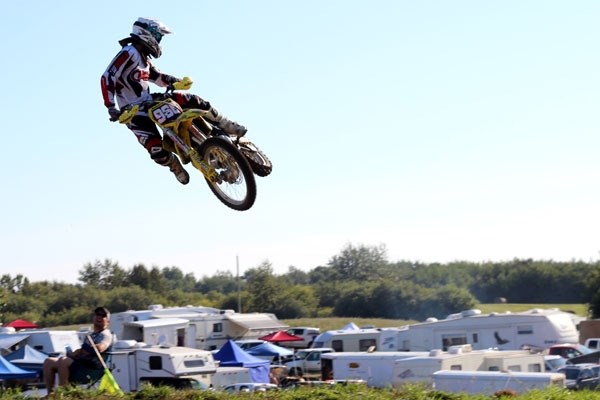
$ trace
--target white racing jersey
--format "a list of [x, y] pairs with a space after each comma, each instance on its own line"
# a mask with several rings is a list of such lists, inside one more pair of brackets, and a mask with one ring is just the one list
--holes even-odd
[[130, 44], [123, 47], [107, 67], [101, 78], [101, 88], [104, 101], [104, 105], [108, 108], [116, 105], [120, 108], [130, 104], [150, 100], [151, 96], [149, 88], [149, 81], [161, 87], [165, 87], [179, 80], [172, 76], [162, 73], [155, 67], [151, 63], [149, 58], [140, 53], [133, 45]]

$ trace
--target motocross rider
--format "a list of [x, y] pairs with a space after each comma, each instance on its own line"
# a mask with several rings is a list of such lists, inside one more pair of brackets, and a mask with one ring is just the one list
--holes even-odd
[[[139, 18], [134, 23], [130, 37], [118, 41], [122, 48], [108, 66], [101, 78], [101, 87], [104, 103], [108, 110], [111, 121], [117, 121], [120, 114], [120, 109], [132, 103], [139, 103], [152, 99], [148, 82], [152, 82], [158, 86], [168, 87], [182, 80], [160, 72], [150, 61], [151, 57], [158, 58], [162, 55], [160, 43], [163, 36], [172, 33], [170, 29], [158, 20], [146, 18]], [[140, 144], [146, 148], [152, 160], [161, 165], [168, 167], [180, 183], [186, 185], [189, 181], [189, 175], [182, 165], [177, 156], [163, 147], [163, 140], [157, 128], [142, 107], [139, 112], [127, 126], [135, 135]], [[171, 94], [171, 98], [184, 108], [193, 108], [200, 109], [206, 112], [205, 117], [230, 135], [243, 136], [247, 131], [245, 127], [228, 119], [211, 106], [209, 102], [193, 94], [176, 92]], [[176, 88], [185, 89], [191, 87], [191, 81], [187, 85], [182, 83]]]

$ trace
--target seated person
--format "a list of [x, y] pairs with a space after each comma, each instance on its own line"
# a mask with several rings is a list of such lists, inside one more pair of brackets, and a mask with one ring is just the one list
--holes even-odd
[[49, 396], [53, 390], [55, 382], [55, 373], [58, 373], [58, 385], [63, 386], [69, 384], [69, 379], [72, 373], [76, 374], [77, 371], [83, 368], [88, 369], [94, 369], [103, 370], [102, 365], [92, 346], [89, 342], [90, 337], [101, 355], [107, 351], [112, 343], [113, 336], [109, 328], [110, 312], [104, 307], [99, 307], [94, 310], [93, 319], [93, 331], [84, 341], [81, 348], [69, 353], [65, 356], [57, 357], [48, 357], [43, 364], [43, 371], [44, 381]]

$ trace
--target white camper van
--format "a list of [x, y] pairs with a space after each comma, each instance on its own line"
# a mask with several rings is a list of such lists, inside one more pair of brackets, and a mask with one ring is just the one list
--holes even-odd
[[407, 383], [421, 382], [427, 385], [432, 385], [432, 374], [440, 370], [458, 370], [467, 371], [488, 370], [495, 371], [499, 368], [515, 371], [543, 371], [544, 365], [544, 356], [538, 353], [534, 354], [524, 350], [512, 351], [482, 350], [472, 350], [469, 345], [451, 347], [447, 352], [439, 350], [433, 350], [429, 352], [385, 352], [377, 351], [370, 353], [331, 353], [322, 355], [322, 369], [323, 379], [333, 379], [337, 380], [352, 379], [360, 379], [366, 381], [369, 386], [378, 387], [401, 386]]
[[424, 322], [406, 326], [398, 331], [399, 350], [412, 351], [423, 351], [435, 349], [447, 350], [450, 346], [466, 344], [470, 344], [474, 349], [482, 349], [495, 348], [503, 350], [516, 350], [524, 348], [544, 349], [554, 344], [561, 343], [576, 343], [578, 339], [578, 333], [571, 314], [555, 309], [533, 309], [528, 311], [511, 313], [498, 313], [482, 314], [480, 310], [473, 309], [450, 315], [442, 320], [431, 318]]
[[52, 356], [65, 353], [67, 346], [75, 350], [81, 346], [81, 342], [77, 331], [71, 330], [55, 330], [39, 329], [25, 330], [17, 332], [12, 329], [5, 328], [0, 334], [0, 351], [4, 354], [11, 352], [19, 346], [28, 345], [39, 351]]
[[552, 386], [556, 386], [561, 388], [565, 388], [565, 375], [558, 373], [551, 373], [543, 372], [539, 373], [525, 372], [454, 371], [444, 371], [435, 372], [433, 375], [434, 386], [436, 390], [447, 392], [460, 392], [474, 394], [492, 395], [497, 392], [507, 390], [515, 391], [520, 394], [535, 389], [543, 389]]
[[133, 341], [119, 341], [114, 345], [115, 349], [112, 353], [111, 361], [112, 373], [120, 388], [125, 392], [138, 391], [144, 383], [173, 386], [179, 388], [187, 388], [206, 389], [212, 384], [212, 377], [217, 370], [217, 364], [214, 360], [211, 352], [197, 349], [182, 347], [140, 347]]
[[173, 307], [164, 308], [160, 305], [153, 305], [147, 310], [117, 312], [111, 315], [111, 329], [119, 339], [143, 342], [154, 345], [161, 344], [173, 346], [183, 346], [200, 349], [213, 350], [220, 348], [229, 339], [255, 339], [276, 330], [284, 329], [289, 326], [278, 320], [274, 314], [264, 313], [237, 313], [232, 310], [221, 310], [203, 306]]

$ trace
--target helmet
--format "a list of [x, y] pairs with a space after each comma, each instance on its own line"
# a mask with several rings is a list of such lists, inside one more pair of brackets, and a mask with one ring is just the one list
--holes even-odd
[[161, 57], [161, 48], [159, 43], [164, 35], [172, 33], [172, 32], [168, 27], [158, 20], [146, 18], [138, 18], [136, 22], [134, 22], [131, 36], [138, 39], [139, 44], [143, 46], [147, 53], [156, 58]]

